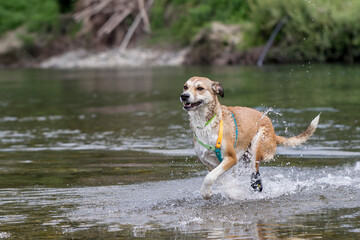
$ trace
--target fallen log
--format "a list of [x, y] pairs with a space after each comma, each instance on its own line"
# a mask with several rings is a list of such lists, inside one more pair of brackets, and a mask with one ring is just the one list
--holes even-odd
[[[140, 23], [142, 17], [140, 12], [136, 17], [134, 21], [127, 32], [120, 46], [120, 51], [121, 51], [125, 50], [136, 29], [137, 29]], [[150, 8], [153, 2], [153, 0], [149, 0], [147, 1], [146, 10]]]
[[115, 14], [98, 30], [97, 35], [98, 37], [102, 37], [103, 35], [111, 33], [132, 11], [130, 9], [126, 9], [119, 15]]
[[[78, 22], [82, 21], [82, 28], [78, 35], [79, 36], [87, 36], [88, 33], [92, 34], [93, 38], [88, 38], [93, 44], [114, 45], [121, 45], [121, 49], [125, 49], [128, 45], [134, 34], [139, 27], [139, 26], [143, 26], [143, 31], [147, 33], [151, 33], [150, 21], [147, 13], [153, 2], [153, 0], [136, 0], [138, 1], [130, 0], [79, 0], [77, 4], [78, 10], [72, 17]], [[129, 26], [128, 23], [130, 19], [134, 22]]]

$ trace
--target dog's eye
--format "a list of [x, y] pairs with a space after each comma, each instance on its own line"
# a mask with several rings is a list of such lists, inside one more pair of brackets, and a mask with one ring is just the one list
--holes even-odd
[[184, 90], [187, 90], [189, 88], [186, 86], [184, 86]]
[[201, 91], [205, 89], [202, 87], [197, 87], [197, 90]]

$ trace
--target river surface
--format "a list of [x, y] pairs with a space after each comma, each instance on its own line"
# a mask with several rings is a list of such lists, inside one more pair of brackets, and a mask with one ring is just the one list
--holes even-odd
[[[90, 70], [0, 70], [0, 239], [129, 239], [133, 238], [164, 239], [360, 239], [360, 67], [356, 65], [319, 65], [309, 63], [301, 65], [292, 65], [256, 67], [196, 67]], [[229, 172], [219, 178], [214, 187], [214, 196], [208, 201], [202, 199], [199, 191], [207, 170], [194, 156], [191, 133], [186, 113], [182, 109], [179, 97], [184, 82], [193, 75], [206, 76], [223, 84], [226, 96], [220, 100], [222, 104], [252, 107], [264, 112], [271, 118], [277, 135], [293, 136], [304, 130], [315, 116], [322, 112], [318, 129], [313, 137], [304, 145], [294, 148], [279, 147], [274, 161], [260, 166], [264, 188], [263, 193], [253, 193], [250, 189], [250, 172], [240, 163]]]

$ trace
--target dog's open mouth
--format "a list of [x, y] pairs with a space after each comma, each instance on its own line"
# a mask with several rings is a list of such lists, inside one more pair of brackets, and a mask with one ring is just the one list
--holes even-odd
[[190, 102], [184, 103], [184, 108], [185, 110], [189, 110], [198, 106], [202, 104], [203, 103], [202, 99], [201, 101], [199, 101], [191, 103]]

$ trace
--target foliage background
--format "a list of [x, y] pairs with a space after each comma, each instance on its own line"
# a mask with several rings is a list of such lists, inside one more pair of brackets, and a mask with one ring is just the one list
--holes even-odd
[[29, 32], [45, 32], [49, 31], [56, 26], [59, 15], [59, 6], [56, 0], [1, 0], [0, 3], [0, 35], [1, 35], [10, 30], [15, 29], [21, 26], [25, 26]]
[[[243, 51], [264, 45], [278, 22], [285, 17], [288, 17], [288, 21], [278, 35], [267, 57], [267, 61], [282, 62], [306, 62], [310, 61], [325, 62], [343, 61], [348, 62], [355, 62], [360, 60], [360, 0], [319, 0], [315, 1], [309, 0], [293, 0], [289, 1], [277, 0], [155, 0], [151, 9], [150, 16], [153, 33], [148, 40], [154, 44], [160, 46], [165, 44], [169, 47], [184, 47], [190, 45], [197, 33], [215, 21], [227, 24], [239, 24], [243, 29], [244, 39], [236, 48]], [[82, 0], [0, 0], [0, 36], [11, 30], [23, 27], [33, 35], [25, 35], [19, 36], [25, 41], [32, 45], [31, 37], [35, 34], [38, 39], [46, 35], [55, 40], [63, 24], [60, 20], [62, 13], [73, 13], [76, 2]]]
[[151, 10], [151, 15], [152, 27], [159, 36], [170, 39], [183, 45], [188, 45], [197, 33], [203, 28], [207, 26], [213, 21], [217, 21], [228, 24], [241, 23], [248, 18], [249, 6], [246, 0], [177, 0], [156, 0]]
[[275, 43], [275, 47], [272, 52], [272, 59], [283, 59], [287, 61], [316, 61], [320, 62], [329, 61], [341, 61], [352, 62], [360, 60], [360, 15], [358, 11], [360, 8], [360, 1], [356, 0], [341, 1], [339, 0], [322, 0], [314, 1], [294, 0], [290, 1], [272, 0], [255, 0], [248, 1], [251, 13], [249, 16], [249, 26], [246, 30], [246, 41], [244, 44], [248, 46], [261, 45], [265, 43], [274, 28], [279, 21], [287, 15], [289, 19], [277, 37]]
[[308, 61], [327, 62], [339, 61], [352, 62], [360, 60], [360, 15], [358, 11], [360, 7], [360, 1], [356, 0], [343, 1], [339, 0], [320, 0], [316, 1], [302, 0], [285, 1], [281, 0], [241, 0], [215, 1], [193, 0], [189, 1], [181, 0], [161, 0], [156, 2], [152, 12], [153, 27], [158, 34], [185, 45], [189, 44], [194, 36], [204, 27], [213, 21], [217, 21], [229, 24], [242, 24], [244, 28], [244, 40], [237, 48], [246, 49], [264, 45], [278, 22], [288, 16], [287, 22], [276, 38], [267, 59], [280, 62], [297, 62]]

